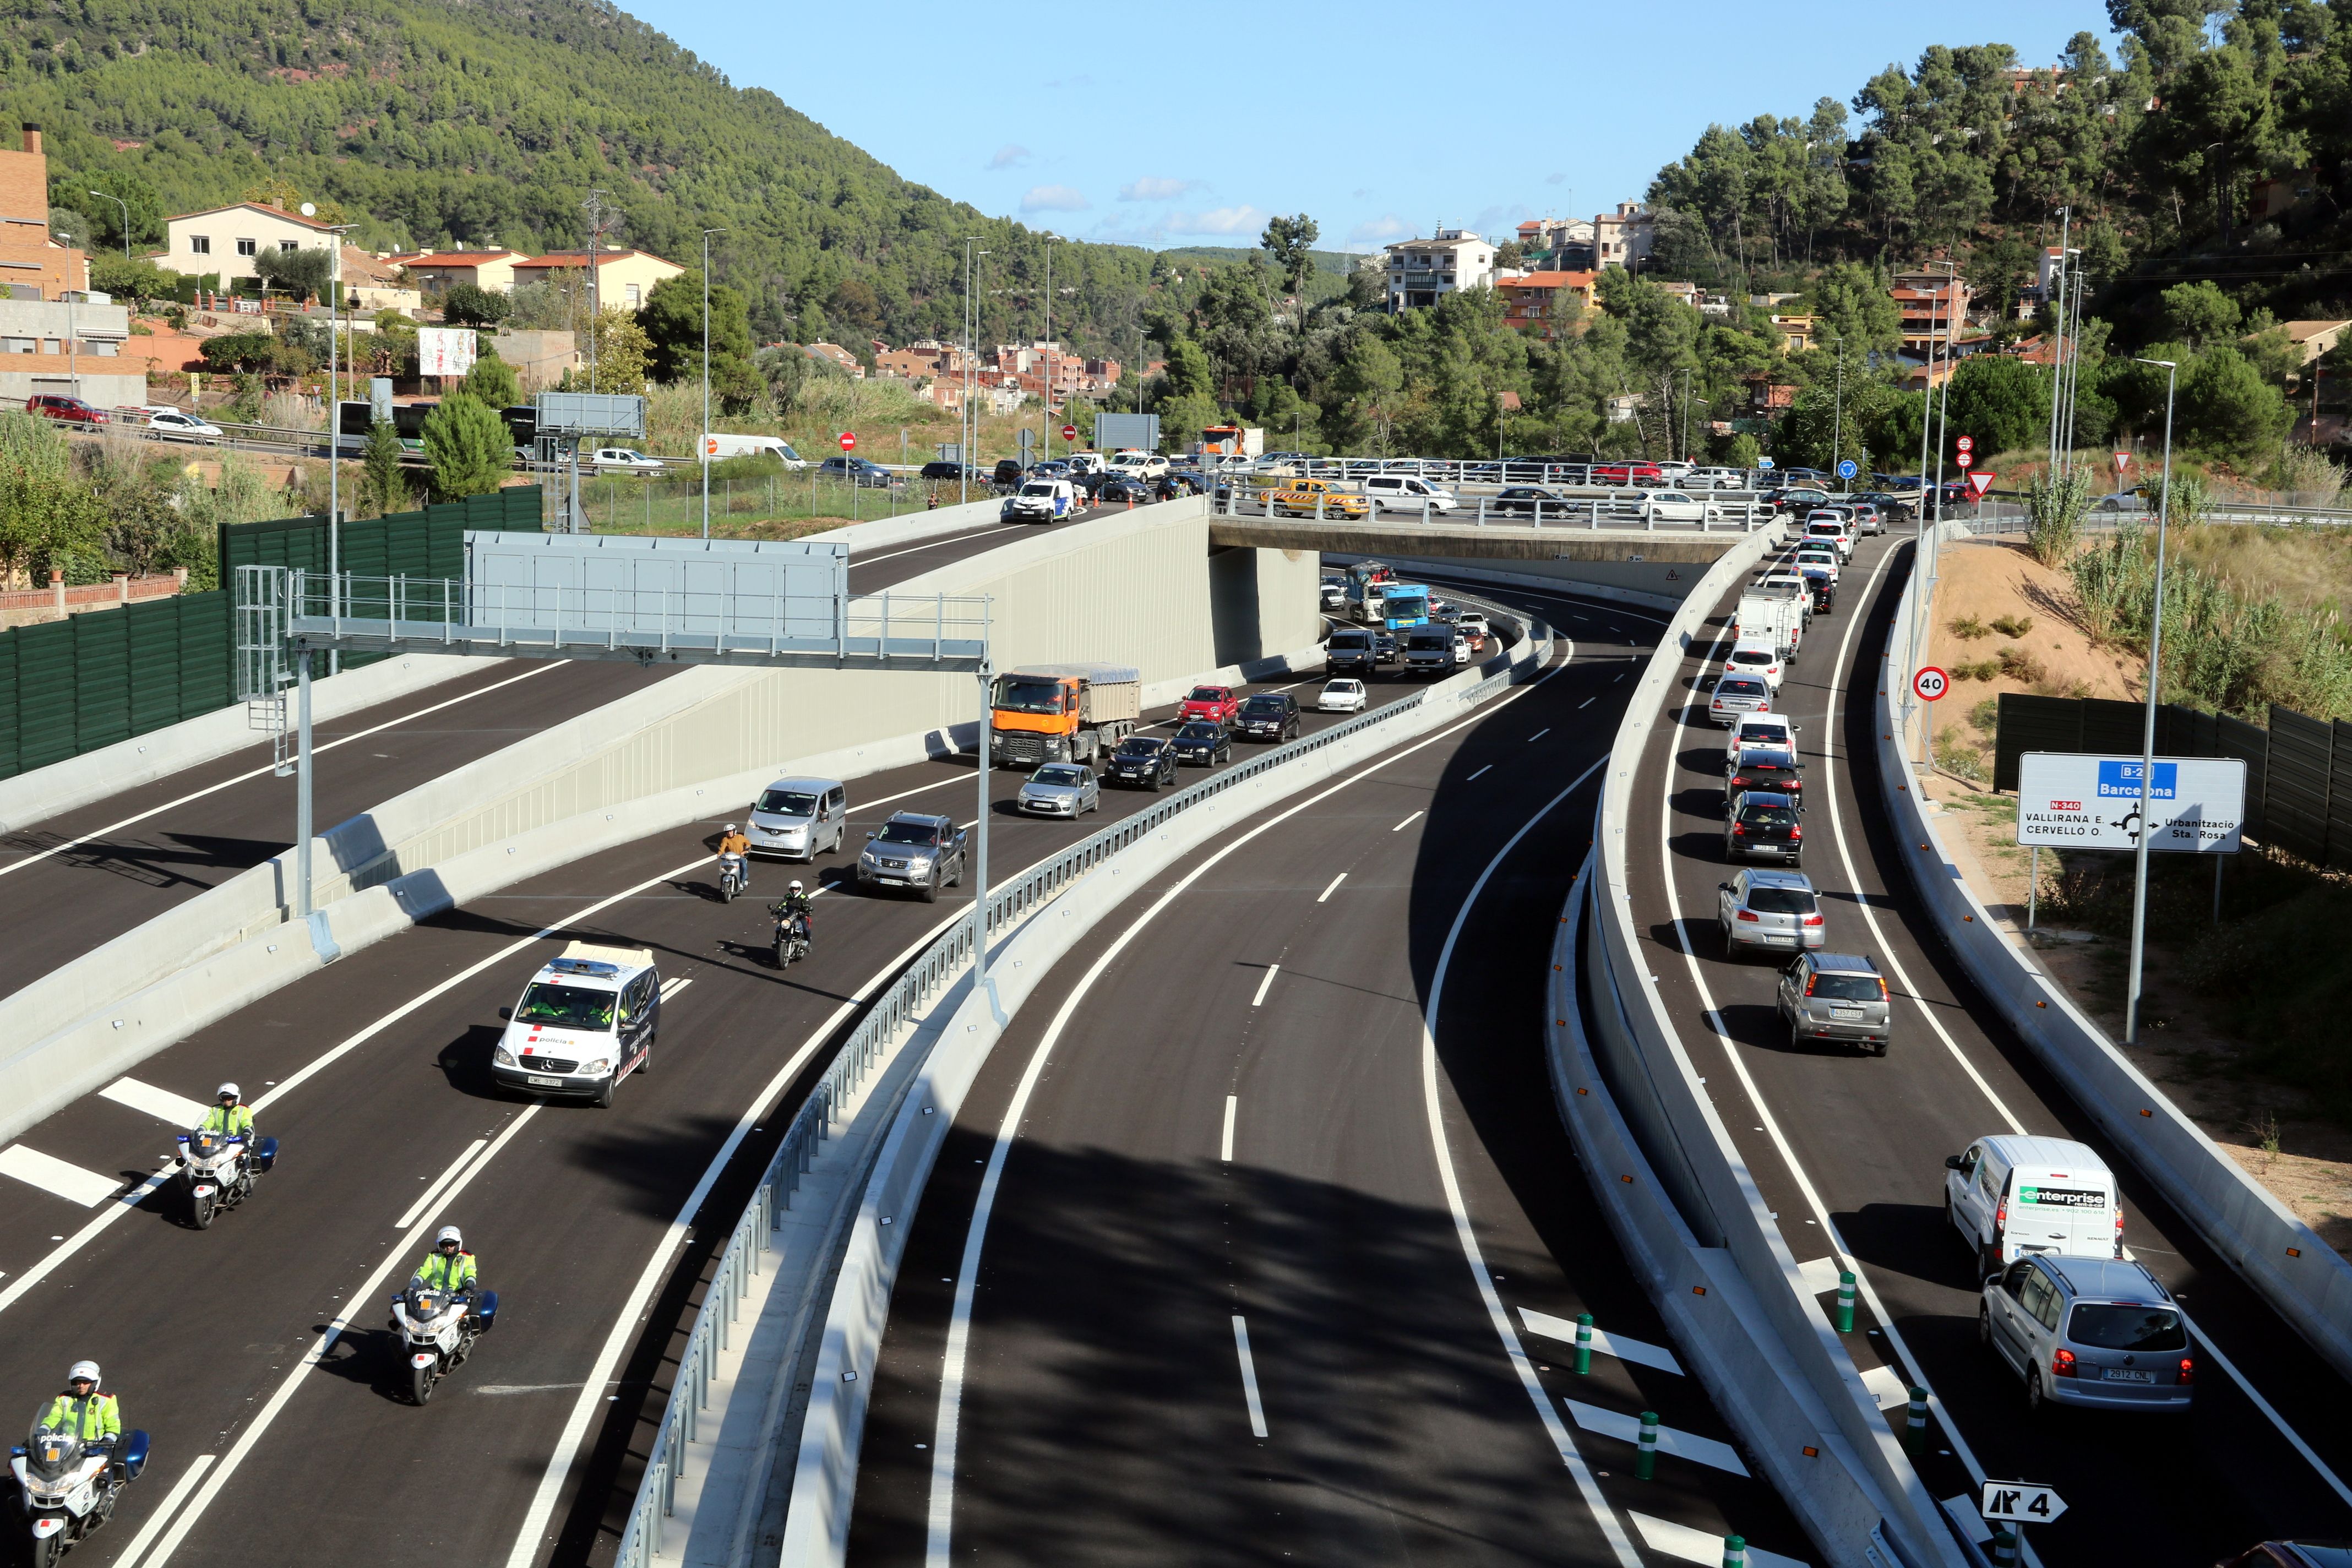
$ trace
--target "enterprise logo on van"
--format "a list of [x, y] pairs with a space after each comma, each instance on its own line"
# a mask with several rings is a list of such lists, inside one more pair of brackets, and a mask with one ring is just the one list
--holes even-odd
[[2074, 1208], [2107, 1207], [2107, 1196], [2103, 1191], [2041, 1186], [2028, 1184], [2020, 1186], [2021, 1203], [2031, 1205]]

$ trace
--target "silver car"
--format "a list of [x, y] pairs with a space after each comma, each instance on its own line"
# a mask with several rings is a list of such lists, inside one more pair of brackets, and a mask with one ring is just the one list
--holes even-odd
[[1887, 1051], [1891, 1024], [1891, 1006], [1885, 984], [1868, 957], [1807, 952], [1784, 970], [1778, 985], [1777, 1008], [1788, 1026], [1792, 1048], [1815, 1040], [1855, 1043], [1881, 1057]]
[[1074, 818], [1083, 813], [1100, 809], [1100, 794], [1098, 778], [1090, 767], [1073, 763], [1050, 763], [1038, 767], [1022, 785], [1015, 799], [1018, 809], [1025, 814]]
[[2037, 1411], [2051, 1404], [2116, 1409], [2187, 1412], [2193, 1399], [2195, 1360], [2187, 1322], [2162, 1283], [2137, 1261], [2038, 1255], [2017, 1259], [1984, 1283], [1979, 1313], [1979, 1338], [2025, 1380], [2028, 1405]]
[[1819, 950], [1825, 941], [1825, 920], [1810, 879], [1800, 872], [1766, 869], [1746, 869], [1718, 887], [1718, 921], [1727, 954], [1734, 956], [1754, 950]]

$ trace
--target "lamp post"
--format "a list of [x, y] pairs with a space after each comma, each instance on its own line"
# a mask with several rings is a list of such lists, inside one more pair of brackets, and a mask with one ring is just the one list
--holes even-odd
[[959, 446], [959, 502], [969, 502], [969, 479], [977, 426], [971, 404], [975, 388], [974, 342], [976, 313], [973, 294], [974, 246], [979, 236], [964, 237], [966, 255], [964, 299], [964, 351], [960, 405]]
[[[1833, 402], [1833, 432], [1832, 463], [1832, 473], [1837, 473], [1843, 463], [1842, 428], [1843, 364], [1843, 335], [1839, 332], [1836, 336], [1837, 349], [1835, 388]], [[1850, 484], [1840, 475], [1842, 494], [1850, 489]]]
[[127, 204], [121, 197], [107, 193], [94, 190], [89, 190], [88, 194], [115, 202], [122, 211], [122, 246], [124, 259], [128, 262], [131, 258], [131, 229]]
[[1046, 348], [1046, 374], [1043, 412], [1041, 417], [1041, 450], [1050, 458], [1054, 412], [1055, 353], [1051, 326], [1052, 299], [1051, 266], [1053, 247], [1062, 237], [1047, 232], [1043, 237], [1045, 243], [1045, 300], [1044, 315]]
[[2148, 816], [2151, 802], [2156, 729], [2160, 677], [2160, 656], [2174, 396], [2177, 386], [2178, 362], [2139, 358], [2137, 362], [2168, 369], [2168, 389], [2162, 490], [2159, 499], [2158, 536], [2147, 668], [2142, 760], [2135, 851], [2135, 871], [2125, 1044], [2136, 1043], [2142, 987], [2149, 846]]
[[2059, 412], [2063, 383], [2063, 354], [2066, 321], [2065, 301], [2072, 269], [2067, 261], [2072, 206], [2061, 205], [2062, 235], [2058, 266], [2053, 275], [2056, 298], [2050, 302], [2053, 333], [2052, 401], [2046, 467], [2054, 477], [2059, 460]]
[[709, 479], [711, 438], [709, 399], [710, 327], [709, 322], [709, 241], [711, 235], [728, 232], [724, 227], [702, 229], [703, 267], [702, 271], [702, 434], [700, 442], [701, 491], [701, 534], [706, 542], [709, 537]]

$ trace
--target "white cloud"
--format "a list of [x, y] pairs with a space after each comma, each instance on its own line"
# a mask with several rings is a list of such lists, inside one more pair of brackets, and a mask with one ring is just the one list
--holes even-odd
[[1377, 219], [1360, 224], [1349, 234], [1350, 244], [1381, 244], [1411, 235], [1411, 226], [1392, 214], [1387, 214]]
[[1082, 194], [1071, 187], [1064, 185], [1041, 185], [1031, 188], [1021, 200], [1021, 210], [1025, 213], [1057, 211], [1074, 212], [1088, 209], [1091, 204]]
[[1203, 188], [1205, 182], [1196, 180], [1146, 176], [1121, 186], [1118, 198], [1124, 202], [1160, 202], [1179, 199], [1197, 189]]
[[1233, 235], [1251, 233], [1262, 226], [1266, 216], [1252, 205], [1244, 205], [1198, 213], [1172, 212], [1166, 220], [1166, 232], [1177, 235]]
[[987, 163], [985, 168], [991, 171], [1002, 170], [1024, 165], [1032, 160], [1033, 154], [1025, 147], [1016, 144], [1007, 144], [998, 150]]

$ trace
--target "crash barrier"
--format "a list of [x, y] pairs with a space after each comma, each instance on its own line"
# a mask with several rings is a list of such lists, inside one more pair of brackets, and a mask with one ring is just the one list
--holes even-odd
[[[1608, 986], [1585, 987], [1580, 963], [1593, 923], [1586, 916], [1597, 859], [1589, 853], [1566, 900], [1553, 947], [1546, 1056], [1555, 1099], [1592, 1193], [1646, 1293], [1661, 1310], [1679, 1347], [1768, 1479], [1833, 1563], [1869, 1562], [1864, 1549], [1876, 1548], [1885, 1568], [1898, 1562], [1886, 1539], [1875, 1495], [1858, 1479], [1863, 1468], [1791, 1356], [1773, 1334], [1756, 1294], [1720, 1248], [1702, 1245], [1637, 1139], [1599, 1066], [1585, 1008], [1618, 1010], [1618, 998]], [[1839, 1462], [1825, 1466], [1803, 1452], [1827, 1441]], [[1630, 1034], [1620, 1011], [1609, 1031], [1622, 1039]]]
[[1326, 563], [1345, 567], [1360, 560], [1376, 559], [1391, 566], [1406, 580], [1456, 578], [1489, 585], [1527, 589], [1629, 605], [1646, 610], [1675, 610], [1683, 599], [1585, 579], [1571, 574], [1590, 563], [1563, 562], [1558, 574], [1531, 570], [1500, 571], [1486, 562], [1462, 558], [1399, 556], [1391, 553], [1374, 557], [1327, 551], [1323, 555]]
[[[2161, 755], [2237, 759], [2245, 764], [2244, 836], [2333, 869], [2352, 869], [2352, 724], [2316, 719], [2275, 703], [2269, 705], [2267, 726], [2172, 703], [2158, 709], [2156, 750]], [[2015, 791], [2021, 755], [2029, 751], [2137, 754], [2144, 744], [2146, 709], [2142, 702], [2003, 693], [2000, 699], [1993, 788]]]
[[[684, 1559], [733, 1561], [756, 1523], [763, 1541], [782, 1528], [782, 1560], [800, 1566], [842, 1560], [869, 1383], [901, 1248], [936, 1153], [986, 1054], [1056, 960], [1148, 879], [1213, 835], [1357, 761], [1442, 722], [1537, 669], [1550, 652], [1549, 631], [1534, 626], [1506, 654], [1403, 700], [1259, 755], [1118, 822], [989, 893], [989, 990], [976, 995], [969, 973], [972, 924], [960, 921], [892, 990], [898, 1010], [861, 1024], [836, 1060], [840, 1088], [803, 1106], [719, 1267], [739, 1293], [707, 1295], [686, 1356], [669, 1401], [615, 1558], [619, 1568], [646, 1568]], [[803, 1228], [810, 1244], [774, 1267], [756, 1263], [820, 1139], [831, 1138], [835, 1108], [878, 1068], [881, 1073], [843, 1143], [850, 1156], [828, 1184], [835, 1195], [828, 1220]], [[753, 1313], [773, 1342], [755, 1368], [775, 1386], [711, 1389], [707, 1376], [743, 1305], [740, 1285], [757, 1268], [767, 1281], [767, 1299]], [[732, 1509], [697, 1494], [682, 1533], [675, 1533], [680, 1476], [723, 1458], [734, 1492]], [[791, 1495], [782, 1521], [761, 1513], [772, 1492], [766, 1462], [740, 1463], [744, 1452], [791, 1466]], [[962, 978], [919, 1021], [921, 998], [937, 995], [938, 976], [961, 973]], [[698, 1438], [697, 1422], [721, 1405], [727, 1430]], [[804, 1409], [787, 1397], [799, 1383], [808, 1385]]]
[[[0, 631], [0, 778], [19, 776], [235, 704], [231, 594], [216, 590], [123, 606], [120, 611]], [[457, 575], [462, 569], [458, 545], [466, 528], [537, 526], [537, 489], [519, 488], [439, 507], [341, 524], [340, 558], [344, 570], [374, 574]], [[329, 552], [327, 521], [317, 516], [220, 526], [215, 539], [222, 582], [233, 581], [235, 567], [248, 564], [303, 565], [324, 571]]]
[[[1843, 1568], [1862, 1568], [1882, 1539], [1912, 1568], [1955, 1568], [1965, 1559], [1809, 1286], [1703, 1085], [1656, 984], [1654, 948], [1646, 950], [1632, 913], [1628, 838], [1633, 790], [1651, 736], [1661, 722], [1675, 726], [1684, 655], [1706, 639], [1717, 604], [1773, 542], [1763, 535], [1741, 543], [1715, 564], [1675, 614], [1637, 684], [1613, 744], [1600, 806], [1580, 973], [1594, 1026], [1589, 1041], [1616, 1111], [1648, 1163], [1651, 1178], [1702, 1249], [1734, 1267], [1754, 1308], [1736, 1315], [1749, 1341], [1734, 1379], [1709, 1390], [1825, 1554]], [[1657, 1284], [1688, 1263], [1672, 1260], [1649, 1276], [1654, 1300], [1670, 1320], [1687, 1318], [1686, 1304], [1661, 1294]], [[1581, 1159], [1607, 1170], [1607, 1146], [1579, 1144]], [[1572, 1135], [1591, 1131], [1571, 1120]]]
[[[292, 929], [294, 854], [236, 875], [0, 1000], [0, 1039], [25, 1044], [0, 1062], [0, 1138], [10, 1135], [178, 1038], [346, 950], [345, 928], [378, 933], [383, 909], [340, 910], [353, 895], [383, 887], [419, 918], [506, 883], [508, 866], [552, 865], [656, 831], [738, 810], [760, 785], [793, 768], [847, 778], [955, 752], [977, 725], [981, 689], [971, 676], [833, 670], [762, 671], [709, 667], [689, 669], [457, 769], [331, 828], [315, 838], [314, 915], [308, 931]], [[995, 652], [1000, 664], [1084, 658], [1114, 647], [1144, 669], [1147, 698], [1222, 669], [1304, 668], [1318, 660], [1314, 559], [1274, 551], [1209, 552], [1205, 503], [1192, 500], [1020, 540], [900, 584], [893, 593], [986, 593], [995, 599]], [[1132, 602], [1113, 589], [1151, 582], [1169, 613], [1136, 626]]]
[[1917, 754], [1916, 723], [1933, 709], [1913, 703], [1908, 713], [1898, 710], [1896, 692], [1907, 692], [1915, 662], [1910, 637], [1915, 577], [1897, 604], [1880, 667], [1876, 706], [1879, 793], [1912, 879], [1938, 933], [1997, 1016], [2056, 1077], [2115, 1146], [2341, 1375], [2352, 1378], [2352, 1265], [2228, 1155], [2136, 1067], [2028, 952], [2012, 944], [1960, 874], [1912, 782], [1906, 756]]
[[859, 552], [877, 551], [995, 526], [1013, 527], [1000, 523], [1001, 498], [991, 495], [980, 500], [951, 504], [884, 519], [861, 521], [806, 536], [810, 542], [842, 542], [850, 546], [852, 569], [857, 565]]
[[1232, 486], [1217, 502], [1219, 515], [1299, 518], [1318, 521], [1417, 521], [1423, 523], [1504, 527], [1657, 531], [1685, 530], [1750, 532], [1779, 521], [1772, 504], [1751, 500], [1717, 500], [1695, 491], [1685, 498], [1704, 509], [1697, 519], [1664, 519], [1649, 498], [1671, 495], [1685, 500], [1685, 492], [1655, 489], [1614, 491], [1559, 501], [1504, 502], [1484, 496], [1442, 503], [1434, 500], [1371, 500], [1353, 492], [1315, 492], [1312, 498], [1278, 499], [1283, 480], [1265, 480], [1255, 494], [1244, 495], [1240, 485]]

